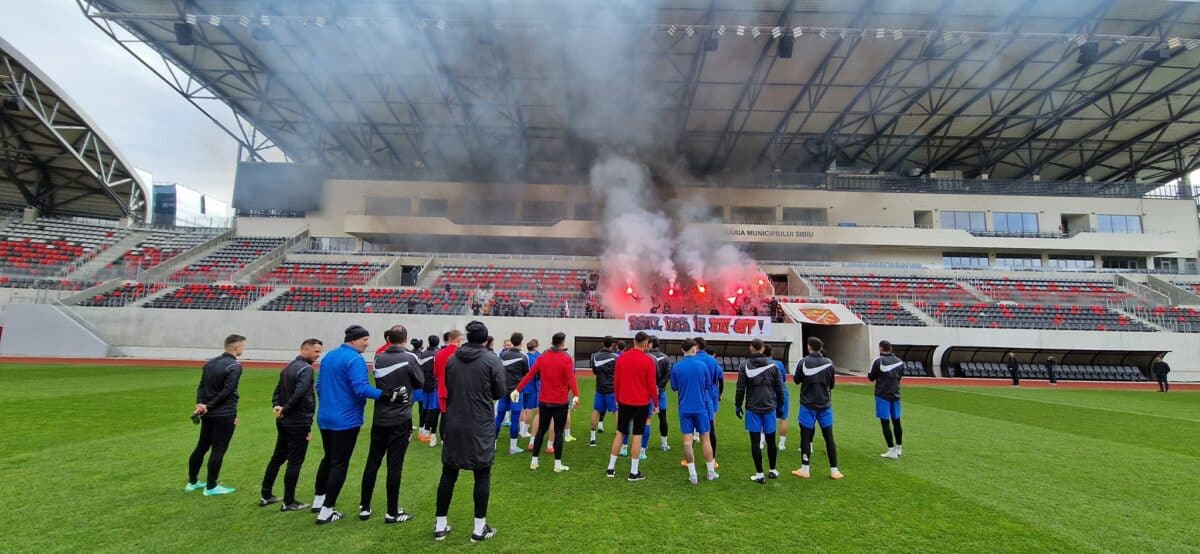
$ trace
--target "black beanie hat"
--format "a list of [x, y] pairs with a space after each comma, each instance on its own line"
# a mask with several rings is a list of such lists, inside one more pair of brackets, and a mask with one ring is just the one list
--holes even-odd
[[365, 328], [360, 325], [351, 325], [344, 330], [345, 335], [344, 342], [349, 342], [360, 339], [364, 337], [367, 337], [371, 334]]
[[483, 344], [486, 342], [489, 332], [485, 324], [477, 320], [469, 323], [465, 326], [467, 341], [470, 343], [479, 344]]

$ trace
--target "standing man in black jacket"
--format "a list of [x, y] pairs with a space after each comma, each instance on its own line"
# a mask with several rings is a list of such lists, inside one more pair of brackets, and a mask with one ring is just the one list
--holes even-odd
[[499, 400], [497, 406], [495, 426], [498, 440], [505, 414], [508, 414], [510, 422], [509, 428], [510, 442], [508, 453], [512, 455], [519, 454], [524, 451], [518, 446], [519, 423], [522, 406], [520, 401], [513, 402], [509, 396], [529, 370], [528, 358], [522, 349], [524, 338], [522, 333], [514, 332], [511, 336], [506, 347], [498, 355], [505, 369], [506, 383], [505, 396]]
[[482, 322], [472, 321], [466, 327], [467, 344], [459, 347], [447, 361], [444, 374], [444, 387], [447, 392], [443, 430], [442, 474], [437, 493], [434, 540], [441, 541], [451, 532], [447, 517], [455, 486], [460, 470], [472, 470], [475, 480], [474, 489], [475, 517], [471, 543], [487, 540], [495, 536], [496, 530], [487, 525], [486, 517], [490, 491], [490, 481], [495, 452], [495, 416], [492, 404], [504, 395], [506, 387], [503, 365], [498, 355], [483, 348], [489, 331]]
[[880, 420], [883, 434], [889, 450], [880, 456], [887, 459], [898, 459], [902, 454], [902, 437], [900, 391], [900, 383], [903, 376], [905, 362], [894, 354], [892, 344], [884, 339], [879, 344], [880, 355], [873, 362], [867, 378], [875, 384], [876, 417]]
[[312, 337], [301, 344], [299, 355], [282, 370], [273, 395], [273, 410], [276, 420], [277, 438], [274, 450], [263, 477], [259, 507], [263, 507], [281, 501], [272, 492], [275, 480], [282, 465], [286, 462], [288, 466], [284, 476], [284, 495], [281, 511], [285, 512], [306, 509], [308, 505], [297, 502], [295, 494], [296, 488], [309, 444], [311, 427], [316, 408], [314, 386], [315, 379], [312, 364], [319, 358], [323, 348], [323, 342]]
[[779, 474], [776, 468], [777, 450], [775, 439], [777, 419], [782, 416], [783, 386], [776, 363], [764, 354], [765, 345], [761, 339], [755, 338], [749, 343], [750, 357], [741, 363], [739, 368], [735, 399], [735, 415], [740, 419], [745, 419], [745, 428], [749, 433], [752, 455], [757, 472], [750, 479], [760, 484], [767, 483], [763, 471], [761, 446], [764, 432], [768, 456], [770, 478], [777, 479]]
[[614, 371], [617, 354], [613, 349], [616, 343], [615, 339], [609, 335], [603, 338], [603, 348], [592, 355], [590, 359], [591, 368], [595, 377], [595, 389], [590, 432], [589, 447], [596, 447], [596, 432], [603, 432], [603, 419], [606, 413], [615, 412], [617, 408], [614, 391]]
[[[232, 438], [237, 422], [238, 385], [242, 374], [242, 368], [236, 359], [245, 351], [245, 337], [233, 333], [224, 340], [224, 353], [207, 361], [203, 368], [196, 395], [196, 405], [192, 418], [201, 425], [199, 440], [189, 459], [188, 481], [184, 492], [191, 492], [203, 488], [205, 497], [233, 493], [236, 489], [219, 486], [219, 475], [224, 455]], [[209, 453], [207, 481], [203, 482], [198, 481], [198, 475], [206, 453]]]
[[405, 455], [410, 441], [412, 428], [411, 403], [412, 391], [423, 389], [423, 374], [417, 357], [405, 347], [408, 337], [408, 330], [403, 325], [395, 325], [384, 333], [389, 347], [375, 358], [373, 371], [376, 387], [382, 390], [403, 390], [396, 403], [375, 403], [369, 452], [361, 483], [360, 520], [368, 520], [371, 515], [371, 502], [378, 470], [385, 455], [387, 459], [387, 476], [385, 485], [387, 508], [384, 523], [399, 523], [411, 520], [413, 515], [400, 508], [398, 502]]
[[656, 336], [651, 336], [651, 347], [647, 352], [656, 362], [656, 382], [659, 394], [658, 401], [659, 410], [658, 415], [658, 424], [661, 442], [660, 449], [667, 452], [670, 448], [668, 442], [669, 425], [667, 419], [667, 387], [669, 386], [672, 363], [670, 359], [661, 349], [660, 339]]
[[436, 379], [434, 375], [434, 359], [441, 343], [439, 337], [435, 335], [428, 335], [426, 343], [426, 350], [416, 354], [420, 365], [423, 379], [422, 394], [422, 400], [419, 407], [420, 413], [420, 428], [418, 438], [418, 442], [428, 442], [430, 437], [437, 432], [437, 425], [440, 415], [440, 411], [437, 407], [437, 400]]
[[1009, 351], [1006, 356], [1006, 362], [1012, 381], [1012, 387], [1019, 387], [1020, 377], [1019, 373], [1020, 363], [1014, 352]]
[[1170, 366], [1163, 360], [1163, 356], [1159, 355], [1155, 359], [1151, 367], [1152, 373], [1158, 383], [1160, 388], [1160, 392], [1168, 392], [1169, 390], [1168, 375], [1170, 371]]
[[836, 444], [833, 433], [833, 413], [831, 401], [831, 394], [835, 384], [834, 363], [823, 355], [823, 341], [816, 337], [810, 337], [807, 341], [808, 355], [798, 363], [793, 379], [801, 387], [801, 397], [798, 422], [801, 427], [801, 443], [802, 467], [792, 472], [796, 477], [810, 478], [810, 462], [816, 425], [820, 425], [830, 464], [830, 477], [838, 481], [844, 477], [838, 468]]

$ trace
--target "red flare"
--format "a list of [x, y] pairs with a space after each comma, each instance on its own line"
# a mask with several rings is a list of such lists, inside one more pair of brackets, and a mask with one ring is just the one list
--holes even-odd
[[698, 287], [699, 292], [701, 293], [705, 293], [706, 291], [706, 287], [702, 284], [701, 283]]
[[737, 290], [737, 294], [740, 295], [744, 293], [744, 289], [739, 287]]
[[628, 286], [626, 290], [626, 294], [631, 295], [634, 293], [634, 290], [632, 286]]
[[727, 299], [730, 304], [735, 304], [736, 302], [736, 297], [730, 297]]

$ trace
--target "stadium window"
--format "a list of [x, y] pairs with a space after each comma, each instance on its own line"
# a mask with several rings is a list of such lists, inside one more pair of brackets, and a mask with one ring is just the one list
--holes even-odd
[[549, 223], [556, 223], [564, 219], [566, 207], [565, 203], [559, 202], [535, 201], [525, 201], [523, 205], [522, 220], [526, 222]]
[[575, 207], [573, 220], [590, 221], [594, 220], [594, 204], [576, 204]]
[[484, 198], [477, 196], [470, 196], [463, 199], [460, 223], [477, 224], [517, 224], [516, 213], [517, 204], [515, 200], [499, 200], [492, 198]]
[[1039, 232], [1037, 217], [1036, 213], [1014, 212], [993, 212], [993, 231], [997, 233], [1008, 234], [1033, 234]]
[[310, 237], [309, 242], [309, 250], [328, 252], [353, 252], [356, 248], [356, 240], [352, 237]]
[[1047, 266], [1062, 269], [1084, 269], [1095, 268], [1095, 257], [1083, 255], [1078, 256], [1066, 255], [1050, 255]]
[[982, 253], [965, 253], [947, 252], [943, 254], [943, 264], [945, 268], [952, 269], [974, 269], [987, 268], [989, 265], [989, 260], [987, 255]]
[[1102, 256], [1102, 267], [1110, 269], [1146, 269], [1146, 258], [1142, 257], [1116, 256]]
[[730, 212], [730, 223], [737, 224], [772, 225], [776, 224], [775, 217], [775, 209], [771, 207], [732, 206]]
[[1042, 267], [1042, 260], [1040, 254], [1005, 254], [996, 256], [996, 265], [1000, 267], [1017, 268], [1038, 268]]
[[828, 210], [820, 208], [783, 207], [783, 218], [781, 223], [787, 225], [816, 226], [824, 226], [828, 225]]
[[446, 199], [421, 199], [419, 202], [419, 215], [422, 217], [446, 217], [448, 212], [448, 203]]
[[1097, 231], [1104, 233], [1141, 234], [1142, 232], [1141, 216], [1130, 215], [1098, 214], [1097, 216]]
[[940, 211], [941, 219], [941, 228], [946, 229], [954, 229], [979, 232], [986, 231], [986, 222], [984, 212], [964, 211]]
[[366, 215], [379, 216], [407, 216], [411, 215], [412, 202], [410, 198], [382, 197], [366, 197], [365, 211]]

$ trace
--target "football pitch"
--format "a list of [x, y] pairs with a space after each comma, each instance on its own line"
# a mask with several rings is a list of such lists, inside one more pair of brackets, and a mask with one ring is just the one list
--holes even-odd
[[[697, 486], [687, 484], [677, 420], [671, 410], [670, 452], [659, 451], [656, 429], [641, 483], [603, 477], [615, 418], [595, 449], [587, 446], [592, 381], [581, 378], [582, 402], [571, 423], [578, 441], [566, 444], [564, 461], [572, 471], [555, 475], [551, 455], [543, 453], [541, 470], [530, 472], [528, 454], [508, 456], [506, 428], [493, 475], [489, 523], [499, 531], [495, 539], [473, 547], [490, 551], [693, 552], [962, 551], [988, 552], [1107, 551], [1178, 552], [1200, 550], [1200, 393], [907, 386], [904, 391], [905, 453], [900, 461], [879, 459], [885, 449], [868, 386], [841, 384], [834, 390], [835, 429], [845, 481], [831, 481], [819, 432], [811, 481], [788, 475], [799, 466], [799, 430], [795, 423], [779, 463], [781, 478], [761, 486], [748, 480], [753, 471], [747, 435], [733, 413], [733, 383], [728, 381], [719, 424], [719, 480]], [[405, 465], [400, 504], [418, 518], [396, 526], [383, 524], [383, 475], [379, 476], [372, 521], [357, 521], [358, 490], [370, 435], [363, 429], [339, 506], [348, 519], [318, 528], [309, 513], [280, 513], [277, 506], [257, 508], [259, 484], [275, 438], [270, 398], [278, 372], [248, 369], [241, 383], [240, 422], [225, 461], [221, 482], [239, 491], [222, 498], [183, 493], [187, 460], [198, 432], [189, 420], [199, 373], [199, 364], [185, 368], [0, 365], [0, 493], [6, 501], [0, 516], [4, 551], [239, 552], [284, 551], [331, 552], [468, 548], [471, 523], [471, 474], [461, 476], [449, 519], [455, 530], [442, 544], [431, 539], [441, 449], [413, 441]], [[297, 496], [309, 503], [321, 448], [315, 429]], [[618, 476], [628, 473], [628, 457], [618, 463]], [[790, 384], [794, 418], [797, 392]]]

